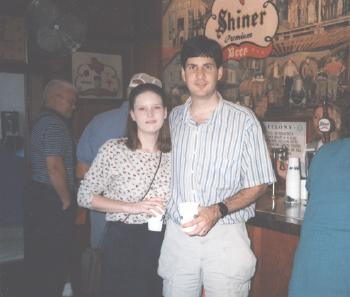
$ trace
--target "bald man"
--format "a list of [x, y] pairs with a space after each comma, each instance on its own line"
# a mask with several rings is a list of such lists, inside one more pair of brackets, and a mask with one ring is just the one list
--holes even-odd
[[69, 128], [68, 121], [72, 116], [76, 103], [76, 90], [73, 85], [66, 81], [60, 80], [51, 80], [46, 86], [43, 93], [45, 108], [34, 123], [30, 137], [30, 149], [31, 177], [28, 192], [25, 198], [24, 246], [25, 278], [27, 282], [26, 292], [28, 297], [61, 297], [67, 271], [69, 251], [69, 247], [72, 237], [74, 217], [73, 205], [74, 193], [74, 153], [73, 142]]

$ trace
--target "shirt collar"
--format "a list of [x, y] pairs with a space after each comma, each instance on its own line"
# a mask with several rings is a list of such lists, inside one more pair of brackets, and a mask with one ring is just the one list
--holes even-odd
[[[219, 101], [217, 106], [213, 112], [210, 118], [206, 120], [206, 121], [201, 124], [206, 125], [214, 124], [219, 117], [220, 117], [222, 108], [223, 108], [223, 99], [220, 93], [218, 92], [217, 91], [218, 98], [219, 96]], [[183, 121], [188, 124], [194, 125], [198, 125], [197, 124], [190, 114], [190, 110], [189, 110], [192, 103], [192, 100], [190, 96], [186, 101], [184, 105]]]
[[47, 114], [52, 114], [58, 117], [64, 122], [67, 124], [70, 122], [70, 119], [67, 118], [62, 115], [62, 114], [55, 110], [51, 108], [46, 107], [43, 111], [42, 116], [45, 116]]

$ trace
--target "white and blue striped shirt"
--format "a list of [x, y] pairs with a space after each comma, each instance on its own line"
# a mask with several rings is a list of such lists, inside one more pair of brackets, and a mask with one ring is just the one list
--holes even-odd
[[[181, 202], [188, 201], [194, 201], [199, 202], [201, 206], [210, 206], [236, 194], [243, 189], [274, 182], [275, 177], [268, 151], [260, 125], [252, 111], [247, 108], [225, 101], [220, 96], [220, 100], [210, 119], [201, 124], [197, 124], [190, 114], [189, 109], [192, 101], [190, 97], [184, 105], [175, 107], [170, 115], [170, 122], [172, 142], [172, 195], [168, 205], [169, 217], [176, 222], [180, 223], [180, 218], [177, 205]], [[219, 223], [228, 224], [244, 222], [255, 215], [255, 203], [222, 218]]]

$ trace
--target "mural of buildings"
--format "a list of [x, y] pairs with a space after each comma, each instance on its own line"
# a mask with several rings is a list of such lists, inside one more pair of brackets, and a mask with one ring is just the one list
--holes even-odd
[[[270, 0], [277, 6], [279, 19], [279, 28], [273, 42], [273, 50], [271, 55], [265, 59], [245, 58], [239, 61], [226, 61], [224, 67], [224, 76], [220, 84], [220, 91], [226, 99], [252, 108], [263, 117], [267, 111], [276, 109], [281, 110], [313, 108], [326, 96], [333, 102], [341, 106], [350, 106], [350, 91], [349, 87], [350, 69], [350, 59], [349, 55], [350, 45], [350, 0]], [[186, 89], [179, 74], [181, 67], [178, 55], [184, 40], [194, 36], [203, 34], [206, 22], [211, 13], [211, 7], [214, 0], [168, 0], [163, 11], [163, 78], [165, 87], [174, 104], [180, 104], [186, 97]]]
[[205, 23], [209, 15], [210, 7], [206, 2], [199, 0], [173, 0], [168, 2], [163, 10], [163, 33], [162, 37], [163, 55], [163, 60], [166, 64], [173, 56], [176, 53], [180, 50], [182, 45], [185, 40], [191, 37], [204, 34]]

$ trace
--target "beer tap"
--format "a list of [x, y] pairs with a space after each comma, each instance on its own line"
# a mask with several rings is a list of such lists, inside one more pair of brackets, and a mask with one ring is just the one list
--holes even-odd
[[286, 170], [286, 162], [288, 159], [288, 147], [286, 145], [282, 145], [282, 147], [278, 149], [279, 156], [280, 162], [279, 169], [282, 170]]
[[[278, 169], [281, 171], [285, 171], [287, 167], [286, 164], [287, 159], [288, 161], [288, 148], [286, 145], [282, 145], [282, 147], [272, 149], [272, 153], [273, 165], [276, 173], [276, 166], [280, 166], [279, 167]], [[272, 183], [272, 196], [271, 194], [272, 200], [272, 210], [275, 210], [275, 206], [276, 188], [276, 182]], [[279, 164], [277, 164], [277, 161], [279, 161]]]

